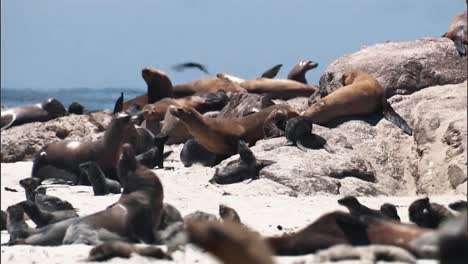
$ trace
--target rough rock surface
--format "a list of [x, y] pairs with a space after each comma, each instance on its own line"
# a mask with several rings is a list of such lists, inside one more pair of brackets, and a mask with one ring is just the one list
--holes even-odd
[[35, 122], [13, 127], [1, 132], [1, 149], [0, 162], [13, 162], [25, 160], [32, 160], [33, 156], [39, 149], [45, 145], [62, 139], [83, 141], [96, 139], [103, 134], [112, 117], [110, 112], [94, 112], [87, 115], [71, 115], [44, 122]]
[[459, 56], [451, 40], [446, 38], [426, 38], [408, 42], [388, 42], [365, 47], [355, 53], [340, 58], [328, 66], [320, 79], [320, 89], [329, 93], [337, 89], [342, 86], [340, 81], [343, 73], [352, 68], [356, 68], [367, 72], [376, 78], [387, 91], [387, 98], [396, 94], [409, 94], [426, 87], [438, 85], [451, 84], [455, 84], [463, 82], [467, 79], [467, 59]]

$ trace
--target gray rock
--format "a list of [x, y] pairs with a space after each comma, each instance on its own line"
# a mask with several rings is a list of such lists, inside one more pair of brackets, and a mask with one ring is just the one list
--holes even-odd
[[467, 79], [467, 59], [459, 56], [451, 40], [446, 38], [427, 38], [414, 41], [404, 42], [388, 42], [371, 46], [365, 47], [355, 53], [339, 58], [328, 67], [320, 78], [320, 90], [325, 91], [329, 93], [341, 87], [341, 78], [343, 73], [352, 68], [356, 68], [367, 72], [376, 78], [387, 91], [387, 98], [396, 94], [409, 94], [419, 90], [430, 86], [461, 83]]

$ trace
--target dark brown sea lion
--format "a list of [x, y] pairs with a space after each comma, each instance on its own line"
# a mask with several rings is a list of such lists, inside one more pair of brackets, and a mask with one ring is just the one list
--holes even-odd
[[243, 181], [247, 179], [258, 179], [260, 170], [269, 165], [273, 164], [273, 161], [261, 160], [257, 160], [255, 156], [244, 141], [240, 140], [238, 143], [237, 153], [238, 152], [240, 157], [239, 160], [234, 160], [228, 163], [225, 167], [220, 169], [216, 167], [215, 175], [208, 181], [211, 183], [224, 184], [228, 184], [237, 183]]
[[179, 72], [183, 71], [188, 68], [196, 68], [201, 71], [207, 74], [209, 74], [209, 73], [205, 66], [199, 63], [193, 62], [187, 62], [185, 63], [177, 64], [172, 67], [175, 70]]
[[84, 162], [91, 161], [97, 162], [101, 169], [108, 178], [117, 180], [116, 168], [120, 154], [122, 145], [129, 129], [133, 124], [130, 122], [131, 116], [125, 113], [119, 113], [113, 119], [107, 129], [103, 137], [94, 141], [69, 141], [65, 140], [51, 143], [45, 146], [38, 151], [35, 157], [32, 172], [32, 176], [40, 179], [53, 178], [68, 180], [78, 184], [89, 184], [87, 178], [82, 176], [81, 172], [78, 165]]
[[[132, 147], [126, 143], [122, 148], [122, 156], [118, 166], [119, 177], [124, 188], [122, 194], [117, 203], [113, 204], [102, 211], [86, 216], [64, 220], [44, 227], [31, 230], [24, 226], [18, 228], [24, 239], [15, 239], [10, 244], [52, 245], [56, 245], [76, 243], [97, 244], [107, 241], [118, 240], [124, 240], [132, 242], [138, 242], [153, 243], [155, 229], [159, 226], [163, 204], [163, 186], [155, 173], [143, 166], [137, 163]], [[24, 232], [27, 236], [24, 238]]]
[[219, 209], [219, 215], [222, 220], [223, 218], [223, 221], [233, 221], [238, 223], [242, 223], [241, 222], [240, 218], [237, 212], [232, 208], [222, 204], [220, 204]]
[[168, 76], [163, 72], [159, 70], [151, 68], [144, 68], [142, 71], [142, 76], [145, 81], [147, 85], [147, 94], [136, 97], [124, 103], [122, 109], [126, 110], [133, 106], [133, 105], [137, 105], [142, 108], [145, 104], [151, 104], [157, 102], [157, 101], [167, 97], [173, 97], [173, 87], [171, 82]]
[[209, 252], [221, 260], [224, 264], [271, 264], [275, 263], [272, 256], [272, 251], [259, 234], [250, 230], [242, 224], [230, 221], [226, 222], [208, 221], [189, 222], [187, 229], [189, 241]]
[[98, 196], [107, 194], [112, 193], [116, 194], [121, 193], [121, 186], [119, 182], [114, 180], [108, 179], [104, 174], [97, 163], [93, 161], [90, 161], [79, 164], [79, 167], [82, 173], [86, 175], [90, 183], [93, 188], [94, 195]]
[[467, 11], [465, 11], [465, 12], [456, 16], [455, 17], [452, 21], [449, 28], [448, 32], [443, 35], [442, 37], [446, 37], [451, 39], [452, 40], [453, 40], [455, 46], [458, 52], [461, 56], [466, 56], [467, 50], [468, 41], [467, 16]]
[[169, 137], [163, 137], [158, 135], [154, 139], [154, 145], [151, 149], [136, 156], [136, 160], [142, 165], [148, 167], [146, 168], [152, 169], [156, 167], [156, 165], [159, 169], [164, 167], [163, 163], [165, 158], [167, 158], [172, 152], [173, 151], [164, 152], [165, 141], [166, 142], [168, 138]]
[[421, 227], [432, 228], [436, 228], [443, 222], [454, 217], [454, 216], [445, 206], [435, 203], [431, 203], [428, 197], [418, 199], [411, 204], [408, 209], [409, 215], [409, 219], [416, 224]]
[[[288, 120], [287, 120], [284, 133], [287, 140], [287, 145], [296, 146], [301, 150], [306, 152], [308, 148], [313, 149], [323, 148], [330, 153], [334, 153], [334, 151], [327, 143], [325, 139], [318, 135], [312, 133], [313, 124], [311, 119], [301, 116], [297, 117], [294, 117]], [[277, 119], [286, 119], [282, 113], [277, 113], [281, 115]]]
[[287, 79], [292, 80], [306, 84], [307, 84], [307, 81], [305, 76], [308, 71], [313, 69], [317, 67], [318, 63], [311, 61], [301, 61], [301, 62], [294, 66], [292, 70], [289, 73]]
[[193, 108], [189, 108], [170, 106], [169, 110], [171, 114], [175, 116], [181, 120], [198, 143], [202, 144], [207, 150], [216, 154], [220, 154], [231, 155], [237, 152], [238, 140], [242, 140], [253, 146], [257, 140], [264, 138], [264, 131], [265, 121], [272, 111], [279, 109], [286, 111], [288, 118], [298, 116], [298, 113], [288, 105], [275, 105], [264, 109], [262, 111], [240, 118], [208, 118], [203, 116]]
[[220, 163], [221, 161], [219, 156], [207, 150], [203, 145], [200, 144], [193, 138], [186, 141], [180, 153], [180, 159], [182, 163], [183, 163], [185, 167], [189, 167], [193, 165], [198, 163], [204, 166], [212, 167]]
[[30, 201], [23, 201], [18, 204], [22, 207], [24, 211], [28, 216], [36, 225], [36, 227], [41, 227], [67, 219], [78, 217], [78, 214], [73, 210], [64, 210], [51, 212], [42, 210], [38, 208], [38, 207], [34, 202]]
[[368, 115], [381, 110], [386, 119], [398, 126], [408, 135], [412, 135], [412, 130], [405, 120], [395, 112], [386, 99], [384, 90], [377, 80], [365, 72], [358, 70], [351, 70], [343, 75], [342, 79], [343, 87], [320, 99], [308, 108], [302, 115], [303, 116], [311, 119], [314, 124], [324, 125], [339, 117], [354, 115]]
[[132, 253], [138, 254], [142, 256], [155, 258], [158, 259], [172, 260], [172, 257], [164, 252], [161, 248], [154, 246], [139, 246], [124, 242], [120, 241], [110, 241], [99, 245], [91, 249], [88, 256], [87, 261], [105, 261], [114, 258], [114, 257], [127, 258], [127, 259], [131, 257]]
[[59, 117], [66, 115], [66, 110], [61, 102], [54, 98], [51, 98], [37, 104], [24, 106], [20, 107], [10, 108], [4, 111], [1, 111], [1, 131], [10, 127], [32, 122], [43, 122]]
[[246, 80], [240, 83], [240, 86], [245, 89], [250, 93], [263, 94], [267, 95], [273, 99], [281, 99], [286, 100], [298, 97], [309, 97], [315, 92], [319, 90], [316, 86], [306, 84], [292, 80], [284, 79], [256, 78], [258, 79]]
[[81, 115], [84, 114], [85, 110], [84, 106], [77, 102], [73, 102], [69, 105], [68, 109], [68, 113], [71, 114]]
[[[401, 221], [397, 213], [395, 217], [395, 212], [392, 211], [391, 206], [390, 204], [386, 204], [385, 208], [387, 208], [388, 209], [381, 210], [377, 210], [371, 209], [361, 204], [356, 197], [352, 196], [346, 196], [346, 197], [339, 199], [338, 202], [341, 205], [345, 206], [350, 211], [351, 215], [358, 217], [365, 215], [369, 215], [371, 216], [385, 218], [389, 218], [394, 220]], [[397, 210], [393, 207], [395, 211]]]
[[275, 78], [275, 77], [278, 73], [280, 69], [283, 65], [282, 64], [278, 64], [265, 71], [261, 76], [261, 78]]

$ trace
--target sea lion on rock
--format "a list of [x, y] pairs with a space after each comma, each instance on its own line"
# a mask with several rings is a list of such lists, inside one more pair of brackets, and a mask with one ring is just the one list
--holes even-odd
[[86, 216], [64, 220], [44, 227], [31, 230], [27, 230], [25, 226], [21, 231], [26, 232], [27, 238], [15, 240], [10, 244], [51, 245], [71, 244], [74, 243], [97, 244], [107, 241], [114, 240], [124, 240], [132, 242], [139, 242], [152, 243], [154, 240], [154, 230], [159, 226], [163, 204], [163, 186], [155, 173], [143, 166], [137, 163], [132, 147], [128, 144], [122, 145], [122, 157], [119, 162], [118, 169], [118, 174], [124, 189], [117, 203], [113, 204], [102, 211]]
[[136, 97], [124, 103], [122, 109], [126, 110], [135, 105], [139, 106], [141, 108], [145, 105], [154, 103], [164, 98], [169, 97], [173, 97], [173, 87], [171, 82], [168, 76], [162, 71], [156, 69], [150, 68], [144, 68], [142, 71], [142, 76], [147, 85], [147, 94]]
[[19, 203], [22, 207], [24, 211], [28, 216], [36, 225], [36, 227], [41, 227], [67, 219], [71, 218], [78, 217], [78, 215], [75, 211], [71, 210], [64, 210], [51, 212], [42, 210], [38, 208], [38, 207], [34, 202], [30, 201], [24, 201]]
[[209, 252], [221, 260], [224, 264], [271, 264], [275, 263], [272, 256], [272, 251], [259, 234], [250, 230], [246, 227], [238, 223], [230, 221], [226, 222], [215, 222], [192, 222], [188, 224], [187, 231], [190, 242]]
[[467, 16], [467, 11], [465, 11], [465, 12], [456, 16], [452, 21], [449, 28], [448, 32], [443, 35], [442, 37], [446, 37], [451, 39], [453, 41], [458, 53], [462, 56], [466, 56], [467, 50], [468, 41]]
[[217, 168], [214, 175], [209, 181], [211, 183], [224, 184], [228, 184], [237, 183], [243, 181], [247, 179], [258, 179], [260, 170], [269, 165], [273, 164], [273, 161], [261, 160], [257, 160], [255, 156], [244, 141], [240, 140], [238, 143], [238, 152], [240, 157], [239, 160], [235, 160], [228, 163], [225, 167], [221, 169]]
[[37, 152], [34, 161], [32, 172], [32, 176], [42, 180], [48, 178], [57, 178], [71, 181], [77, 184], [89, 184], [88, 179], [82, 175], [78, 165], [84, 162], [91, 161], [97, 162], [101, 169], [108, 178], [117, 180], [116, 168], [120, 154], [121, 147], [125, 139], [127, 132], [132, 125], [131, 120], [131, 116], [125, 113], [119, 113], [113, 119], [109, 125], [103, 137], [94, 141], [71, 141], [65, 140], [51, 143], [46, 145]]
[[26, 123], [37, 122], [43, 122], [63, 116], [66, 114], [66, 110], [61, 102], [54, 98], [50, 98], [37, 104], [11, 108], [1, 112], [1, 130], [7, 129], [12, 126], [16, 126], [21, 125]]
[[220, 90], [224, 90], [227, 94], [236, 93], [243, 93], [247, 92], [246, 90], [237, 84], [226, 78], [214, 77], [207, 78], [200, 79], [187, 83], [173, 86], [174, 97], [177, 98], [189, 96], [196, 94], [210, 93], [214, 93]]
[[69, 105], [68, 109], [68, 113], [71, 114], [81, 115], [83, 114], [85, 110], [84, 106], [77, 102], [73, 102]]
[[281, 99], [286, 100], [298, 97], [309, 97], [315, 92], [319, 90], [317, 86], [310, 85], [299, 82], [293, 80], [283, 79], [258, 78], [251, 80], [246, 80], [240, 83], [240, 86], [248, 91], [249, 93], [262, 94], [268, 95], [271, 99]]
[[240, 118], [208, 118], [203, 116], [193, 108], [189, 108], [170, 106], [169, 109], [170, 113], [181, 120], [198, 143], [202, 144], [207, 150], [216, 154], [231, 155], [237, 152], [238, 144], [238, 140], [242, 140], [253, 146], [257, 140], [264, 138], [264, 131], [265, 121], [272, 112], [277, 109], [281, 109], [287, 112], [287, 118], [298, 116], [298, 113], [288, 105], [275, 105], [264, 109], [262, 111]]
[[132, 253], [135, 253], [142, 256], [155, 258], [158, 259], [172, 260], [172, 257], [164, 252], [161, 248], [154, 246], [139, 246], [124, 242], [120, 241], [109, 241], [92, 248], [86, 261], [105, 261], [113, 258], [114, 257], [127, 258], [127, 259], [131, 257]]
[[278, 64], [265, 71], [261, 76], [261, 78], [275, 78], [275, 77], [278, 73], [280, 69], [283, 65], [282, 64]]
[[219, 215], [222, 220], [223, 218], [223, 221], [233, 221], [238, 223], [242, 223], [241, 222], [240, 218], [237, 212], [232, 208], [222, 204], [220, 204], [219, 207]]
[[421, 227], [432, 228], [436, 228], [443, 222], [454, 217], [454, 216], [447, 208], [442, 205], [435, 203], [431, 203], [428, 197], [418, 199], [411, 204], [408, 209], [410, 222], [411, 221]]
[[107, 194], [112, 193], [116, 194], [121, 193], [121, 187], [120, 183], [114, 180], [107, 179], [97, 163], [93, 161], [85, 162], [79, 165], [80, 170], [86, 175], [93, 188], [94, 195], [98, 196]]
[[[362, 216], [363, 215], [369, 215], [377, 217], [394, 219], [399, 221], [400, 219], [396, 213], [396, 217], [394, 213], [390, 208], [390, 211], [393, 213], [388, 214], [389, 210], [374, 210], [367, 207], [361, 204], [356, 197], [352, 196], [346, 196], [346, 197], [339, 199], [338, 202], [341, 205], [345, 206], [350, 211], [351, 215], [358, 217]], [[391, 207], [388, 203], [385, 207], [386, 208]]]
[[305, 76], [308, 71], [313, 69], [317, 67], [318, 63], [311, 61], [302, 61], [295, 66], [293, 68], [289, 73], [287, 79], [292, 80], [306, 84], [307, 84], [307, 81]]
[[[312, 120], [306, 117], [301, 116], [297, 117], [294, 117], [288, 120], [285, 127], [285, 134], [287, 141], [287, 145], [295, 145], [301, 150], [306, 152], [308, 148], [317, 149], [322, 147], [330, 153], [334, 153], [333, 149], [328, 145], [325, 139], [317, 135], [312, 133], [312, 129], [313, 125]], [[284, 119], [284, 116], [279, 117]]]
[[385, 118], [399, 127], [408, 135], [412, 136], [412, 130], [405, 120], [395, 112], [386, 99], [384, 90], [377, 80], [365, 72], [358, 70], [352, 70], [342, 75], [342, 81], [343, 87], [320, 99], [308, 108], [302, 115], [303, 116], [311, 119], [314, 124], [324, 125], [339, 117], [354, 115], [369, 115], [381, 109]]

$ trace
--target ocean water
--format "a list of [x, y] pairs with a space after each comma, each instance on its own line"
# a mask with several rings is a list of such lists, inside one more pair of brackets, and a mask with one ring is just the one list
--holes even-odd
[[120, 95], [121, 92], [124, 92], [124, 100], [126, 101], [132, 98], [146, 93], [146, 88], [141, 89], [123, 88], [104, 88], [100, 89], [96, 88], [73, 88], [69, 89], [47, 90], [19, 89], [1, 88], [1, 104], [7, 108], [38, 103], [47, 99], [53, 97], [61, 101], [66, 109], [73, 102], [78, 102], [83, 105], [86, 109], [93, 110], [105, 110], [103, 109], [113, 110], [115, 102]]

